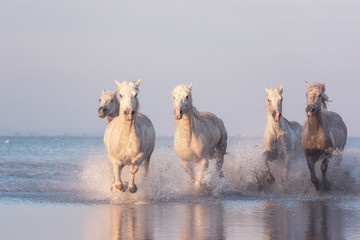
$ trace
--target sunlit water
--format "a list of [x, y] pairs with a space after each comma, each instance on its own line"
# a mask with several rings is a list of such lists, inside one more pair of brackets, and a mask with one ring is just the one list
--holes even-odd
[[[136, 182], [139, 191], [134, 194], [127, 192], [110, 193], [112, 174], [101, 137], [0, 137], [0, 239], [207, 239], [360, 239], [360, 138], [349, 138], [342, 162], [330, 161], [328, 175], [332, 188], [329, 192], [316, 191], [311, 183], [305, 160], [301, 159], [294, 164], [290, 172], [288, 181], [284, 184], [280, 179], [283, 165], [275, 162], [270, 165], [276, 179], [275, 184], [263, 189], [258, 188], [255, 173], [261, 166], [262, 140], [253, 138], [230, 138], [228, 142], [228, 154], [225, 159], [223, 180], [217, 177], [212, 163], [205, 177], [208, 188], [205, 189], [188, 185], [188, 178], [176, 155], [171, 138], [158, 138], [154, 152], [151, 159], [149, 173], [146, 179], [141, 169], [137, 175]], [[129, 167], [124, 167], [122, 177], [125, 184], [129, 179]], [[24, 231], [18, 231], [20, 223]], [[38, 233], [45, 226], [47, 230]], [[63, 228], [56, 227], [59, 223]]]

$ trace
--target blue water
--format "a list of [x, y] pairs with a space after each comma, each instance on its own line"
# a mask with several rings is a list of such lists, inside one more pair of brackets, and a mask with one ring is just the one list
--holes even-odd
[[[360, 138], [349, 138], [341, 163], [330, 162], [328, 176], [333, 188], [328, 192], [317, 192], [311, 183], [305, 159], [298, 161], [290, 172], [288, 182], [284, 183], [280, 180], [282, 165], [277, 163], [271, 164], [276, 180], [275, 184], [265, 189], [257, 189], [254, 173], [259, 165], [262, 148], [262, 140], [255, 138], [230, 138], [228, 142], [228, 152], [223, 169], [225, 177], [221, 180], [213, 176], [214, 167], [211, 163], [205, 178], [209, 187], [204, 190], [187, 184], [188, 178], [175, 153], [171, 138], [158, 138], [151, 162], [148, 176], [145, 178], [141, 169], [136, 178], [138, 192], [134, 194], [127, 192], [110, 193], [112, 174], [101, 137], [53, 137], [49, 136], [33, 137], [0, 137], [0, 208], [3, 218], [0, 217], [0, 226], [9, 225], [6, 231], [0, 231], [0, 237], [17, 236], [9, 239], [22, 239], [20, 232], [16, 233], [16, 224], [21, 223], [27, 226], [31, 220], [26, 217], [29, 211], [39, 222], [46, 222], [46, 218], [56, 217], [62, 219], [62, 224], [73, 230], [73, 239], [129, 239], [134, 236], [138, 239], [234, 239], [242, 238], [251, 239], [360, 239], [360, 230]], [[81, 231], [69, 225], [60, 212], [67, 213], [87, 227]], [[45, 239], [58, 233], [55, 229], [42, 237], [38, 235], [36, 230], [42, 231], [33, 226], [34, 235], [26, 235], [28, 239]], [[106, 230], [91, 221], [91, 219], [106, 219]], [[129, 180], [129, 168], [124, 167], [122, 176], [125, 183]], [[90, 232], [88, 237], [83, 237], [83, 232], [97, 229], [98, 238]], [[13, 226], [8, 222], [12, 215], [16, 219]], [[51, 209], [61, 209], [58, 214]]]

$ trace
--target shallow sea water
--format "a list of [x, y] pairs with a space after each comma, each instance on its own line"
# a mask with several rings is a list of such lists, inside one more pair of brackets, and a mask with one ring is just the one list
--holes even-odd
[[[328, 176], [333, 188], [328, 192], [317, 192], [312, 185], [305, 160], [301, 159], [294, 163], [286, 183], [282, 183], [280, 179], [282, 167], [281, 163], [271, 163], [270, 167], [274, 173], [276, 180], [275, 184], [265, 189], [257, 189], [254, 174], [261, 167], [260, 158], [262, 150], [261, 139], [249, 138], [230, 138], [228, 142], [228, 152], [223, 169], [225, 177], [221, 180], [214, 175], [214, 167], [211, 163], [206, 175], [207, 189], [190, 186], [186, 175], [174, 150], [171, 138], [158, 138], [151, 162], [148, 176], [145, 178], [141, 169], [136, 178], [138, 193], [132, 194], [127, 191], [113, 194], [109, 192], [112, 179], [112, 175], [101, 137], [0, 137], [0, 239], [360, 239], [360, 138], [349, 138], [341, 163], [330, 162]], [[123, 181], [127, 182], [129, 178], [129, 168], [125, 167], [123, 171]]]

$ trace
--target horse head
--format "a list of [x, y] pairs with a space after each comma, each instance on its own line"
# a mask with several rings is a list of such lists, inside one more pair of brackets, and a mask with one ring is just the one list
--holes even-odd
[[100, 118], [104, 118], [106, 116], [115, 114], [118, 110], [119, 104], [119, 102], [116, 96], [116, 91], [105, 91], [103, 88], [102, 90], [102, 94], [99, 100], [100, 105], [98, 109], [98, 113]]
[[188, 84], [190, 85], [180, 85], [174, 88], [172, 92], [172, 98], [174, 114], [174, 119], [178, 120], [182, 119], [184, 112], [185, 114], [189, 112], [192, 106], [192, 99], [191, 94], [192, 84]]
[[330, 101], [329, 100], [328, 97], [325, 93], [325, 86], [324, 84], [316, 83], [310, 84], [306, 81], [307, 91], [306, 96], [306, 100], [307, 104], [306, 111], [308, 117], [312, 117], [313, 115], [318, 113], [321, 112], [322, 108], [325, 109], [327, 108], [326, 102]]
[[268, 111], [269, 114], [273, 116], [274, 121], [278, 122], [279, 121], [282, 114], [282, 104], [283, 96], [282, 98], [283, 87], [281, 86], [278, 88], [269, 88], [271, 89], [266, 88], [266, 97], [267, 99], [266, 104]]
[[141, 79], [138, 80], [133, 82], [124, 81], [121, 83], [114, 79], [114, 80], [118, 87], [118, 90], [120, 98], [121, 105], [120, 106], [120, 114], [124, 115], [125, 119], [128, 121], [132, 121], [135, 117], [138, 111], [139, 106], [139, 102], [137, 96], [138, 96], [140, 81], [141, 83]]

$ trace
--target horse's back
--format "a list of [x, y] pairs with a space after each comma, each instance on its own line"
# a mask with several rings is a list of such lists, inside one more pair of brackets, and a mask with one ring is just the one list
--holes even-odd
[[[224, 124], [222, 120], [223, 119], [218, 118], [215, 114], [208, 112], [200, 112], [200, 117], [199, 115], [200, 120], [206, 124], [210, 128], [216, 126], [219, 131], [220, 129], [220, 134], [222, 138], [226, 138], [227, 140], [227, 132]], [[214, 130], [216, 130], [215, 128]]]
[[323, 112], [323, 113], [326, 118], [329, 124], [329, 128], [331, 132], [334, 142], [336, 148], [343, 149], [346, 143], [347, 135], [347, 128], [342, 118], [339, 114], [329, 111]]

